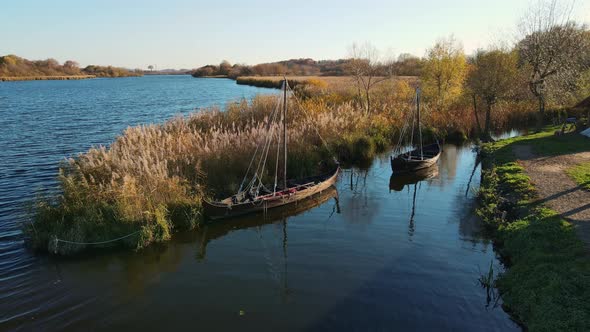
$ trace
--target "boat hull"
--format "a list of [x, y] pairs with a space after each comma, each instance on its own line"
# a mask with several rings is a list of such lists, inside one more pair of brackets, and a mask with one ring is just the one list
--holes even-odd
[[391, 158], [391, 165], [393, 173], [399, 173], [414, 172], [431, 167], [437, 163], [441, 153], [441, 149], [439, 144], [431, 144], [423, 147], [423, 152], [424, 158], [419, 158], [420, 151], [417, 149], [399, 155]]
[[298, 185], [287, 188], [287, 190], [273, 194], [262, 196], [250, 201], [242, 202], [233, 204], [227, 202], [232, 200], [227, 199], [217, 202], [211, 202], [203, 199], [203, 205], [205, 217], [210, 220], [215, 220], [240, 216], [253, 213], [262, 212], [275, 208], [285, 206], [296, 203], [307, 198], [323, 192], [331, 187], [336, 182], [340, 168], [338, 167], [334, 172], [320, 179], [315, 183], [304, 188], [299, 188], [303, 185]]

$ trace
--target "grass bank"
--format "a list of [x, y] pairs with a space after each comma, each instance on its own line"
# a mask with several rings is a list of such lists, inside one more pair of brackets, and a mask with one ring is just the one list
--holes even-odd
[[34, 76], [12, 77], [0, 77], [0, 81], [18, 81], [41, 80], [76, 80], [96, 78], [96, 75], [71, 75], [67, 76]]
[[[283, 80], [283, 76], [241, 76], [236, 78], [236, 84], [242, 85], [246, 85], [258, 87], [280, 89], [282, 88]], [[305, 76], [296, 76], [294, 77], [290, 76], [288, 80], [290, 88], [295, 88], [299, 85], [304, 85], [309, 84], [316, 85], [322, 87], [327, 87], [327, 83], [326, 79], [321, 79], [317, 77]], [[338, 79], [343, 81], [349, 79], [346, 77], [342, 78], [329, 78], [333, 80]]]
[[479, 195], [481, 205], [477, 212], [483, 219], [494, 238], [498, 251], [509, 269], [496, 280], [496, 285], [502, 294], [504, 305], [514, 318], [532, 331], [590, 331], [590, 259], [577, 236], [573, 225], [535, 200], [535, 189], [514, 154], [514, 148], [520, 145], [529, 145], [539, 156], [571, 153], [588, 150], [588, 142], [581, 135], [573, 136], [567, 140], [553, 135], [555, 128], [548, 128], [543, 132], [482, 145], [482, 152], [485, 157], [481, 188]]
[[588, 190], [590, 190], [590, 163], [583, 163], [567, 170], [568, 175], [574, 180], [577, 184], [582, 186]]

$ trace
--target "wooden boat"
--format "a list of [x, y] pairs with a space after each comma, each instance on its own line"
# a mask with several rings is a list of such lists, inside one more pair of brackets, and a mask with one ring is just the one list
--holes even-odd
[[206, 247], [210, 242], [223, 237], [232, 232], [244, 229], [252, 229], [286, 220], [286, 218], [292, 217], [300, 214], [308, 210], [319, 206], [334, 198], [336, 201], [336, 213], [339, 213], [338, 206], [338, 194], [337, 190], [333, 185], [322, 192], [311, 196], [294, 204], [284, 206], [272, 209], [265, 213], [262, 212], [244, 215], [233, 218], [230, 222], [220, 222], [208, 223], [198, 230], [200, 241], [200, 256], [204, 259], [206, 252]]
[[397, 155], [395, 158], [391, 158], [391, 167], [394, 172], [414, 172], [431, 167], [437, 163], [441, 153], [441, 149], [439, 143], [434, 143], [408, 152]]
[[[420, 117], [420, 91], [419, 87], [416, 91], [416, 118], [419, 140], [418, 145], [415, 149], [391, 157], [391, 163], [392, 171], [398, 173], [413, 172], [430, 167], [436, 164], [441, 154], [441, 146], [437, 143], [423, 146]], [[414, 119], [411, 119], [413, 127]], [[401, 147], [401, 140], [403, 137], [399, 139]]]
[[299, 202], [327, 190], [334, 185], [337, 179], [339, 171], [339, 166], [334, 171], [324, 175], [295, 181], [288, 181], [287, 188], [276, 192], [264, 193], [261, 195], [254, 197], [243, 196], [239, 201], [237, 196], [233, 196], [220, 201], [215, 202], [203, 201], [203, 205], [205, 214], [208, 218], [213, 220], [244, 215], [247, 214], [266, 211], [270, 209], [284, 206]]
[[[227, 198], [217, 201], [202, 200], [205, 216], [213, 220], [238, 216], [267, 210], [296, 203], [326, 190], [336, 182], [340, 168], [337, 162], [335, 167], [329, 172], [323, 175], [294, 180], [287, 180], [287, 121], [287, 92], [288, 86], [286, 78], [283, 84], [284, 88], [282, 118], [283, 136], [282, 140], [284, 153], [283, 178], [281, 187], [277, 183], [279, 161], [280, 135], [278, 135], [275, 182], [272, 191], [262, 184], [262, 177], [271, 142], [274, 132], [269, 133], [269, 138], [264, 144], [261, 154], [257, 157], [257, 148], [250, 165], [257, 164], [259, 165], [246, 188], [242, 188], [249, 174], [250, 168], [246, 171], [246, 175], [237, 193]], [[274, 111], [268, 119], [276, 118]], [[258, 158], [258, 163], [252, 163]]]

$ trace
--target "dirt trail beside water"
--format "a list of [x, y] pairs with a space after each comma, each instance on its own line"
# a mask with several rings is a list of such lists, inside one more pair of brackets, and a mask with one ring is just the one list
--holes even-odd
[[531, 146], [525, 145], [515, 145], [513, 150], [521, 165], [524, 167], [527, 174], [531, 179], [537, 191], [539, 196], [538, 200], [559, 213], [567, 220], [574, 223], [578, 234], [588, 250], [590, 250], [590, 191], [583, 188], [576, 183], [567, 175], [566, 170], [581, 163], [590, 162], [590, 152], [583, 152], [565, 155], [545, 157], [537, 157], [534, 152]]

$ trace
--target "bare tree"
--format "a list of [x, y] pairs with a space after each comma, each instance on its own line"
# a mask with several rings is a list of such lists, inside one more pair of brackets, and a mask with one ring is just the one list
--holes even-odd
[[218, 75], [228, 75], [232, 67], [232, 66], [227, 60], [223, 60], [220, 64], [219, 66]]
[[392, 61], [381, 61], [378, 49], [368, 42], [361, 45], [355, 43], [350, 47], [349, 52], [350, 59], [347, 65], [349, 71], [353, 77], [357, 86], [358, 93], [360, 98], [364, 99], [366, 112], [370, 112], [371, 108], [371, 92], [372, 88], [379, 83], [388, 79], [392, 76]]
[[66, 68], [76, 69], [79, 68], [79, 63], [75, 61], [71, 60], [67, 60], [64, 64], [63, 66]]
[[75, 61], [69, 60], [68, 60], [63, 64], [64, 72], [67, 73], [69, 75], [74, 75], [78, 73], [79, 73], [79, 63]]
[[521, 39], [517, 45], [521, 64], [529, 73], [528, 83], [531, 93], [538, 99], [539, 107], [539, 127], [542, 123], [549, 88], [554, 89], [558, 87], [566, 88], [574, 81], [577, 74], [584, 66], [583, 55], [589, 46], [587, 40], [584, 36], [586, 27], [571, 20], [571, 14], [573, 10], [573, 5], [559, 7], [557, 0], [540, 0], [521, 21], [520, 26]]

